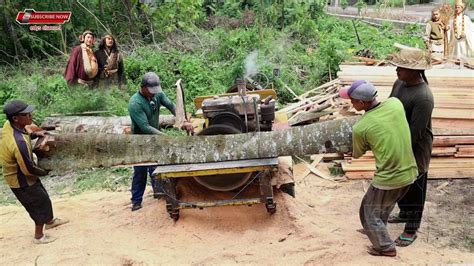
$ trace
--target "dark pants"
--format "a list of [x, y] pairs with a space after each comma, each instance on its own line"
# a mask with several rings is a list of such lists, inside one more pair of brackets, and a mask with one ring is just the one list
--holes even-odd
[[372, 184], [368, 189], [361, 203], [359, 214], [360, 216], [360, 220], [365, 232], [375, 249], [381, 251], [390, 251], [395, 249], [395, 244], [388, 233], [387, 226], [387, 220], [397, 201], [401, 199], [409, 189], [409, 186], [388, 190], [377, 189]]
[[20, 188], [10, 188], [16, 197], [24, 207], [32, 218], [36, 225], [40, 225], [45, 224], [49, 222], [53, 219], [53, 213], [52, 204], [48, 194], [42, 183], [38, 180], [36, 183], [31, 186], [28, 186]]
[[406, 222], [404, 232], [408, 234], [415, 234], [419, 228], [421, 223], [424, 206], [426, 197], [427, 183], [428, 173], [426, 172], [419, 175], [414, 183], [410, 187], [410, 188], [403, 198], [398, 201], [398, 205], [400, 209], [399, 217], [404, 219]]
[[133, 166], [134, 171], [132, 179], [131, 193], [132, 195], [131, 200], [133, 204], [137, 203], [141, 203], [143, 199], [143, 195], [146, 187], [146, 183], [148, 175], [149, 175], [151, 179], [151, 183], [154, 193], [159, 192], [163, 192], [163, 190], [159, 183], [155, 181], [152, 177], [152, 173], [156, 168], [156, 166]]

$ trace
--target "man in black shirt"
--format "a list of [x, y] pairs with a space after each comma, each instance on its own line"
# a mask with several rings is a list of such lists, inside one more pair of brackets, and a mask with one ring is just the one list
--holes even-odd
[[428, 172], [429, 164], [431, 157], [433, 138], [431, 119], [434, 103], [433, 96], [428, 84], [424, 71], [430, 68], [430, 59], [429, 54], [420, 49], [396, 44], [400, 51], [392, 56], [390, 63], [398, 67], [396, 69], [398, 78], [395, 82], [390, 97], [399, 98], [404, 107], [411, 134], [412, 149], [416, 160], [419, 173], [417, 179], [411, 186], [409, 190], [405, 195], [398, 203], [400, 210], [399, 215], [392, 215], [387, 222], [396, 223], [406, 222], [404, 232], [400, 235], [396, 241], [397, 246], [409, 246], [417, 237], [417, 231], [420, 227], [426, 195]]

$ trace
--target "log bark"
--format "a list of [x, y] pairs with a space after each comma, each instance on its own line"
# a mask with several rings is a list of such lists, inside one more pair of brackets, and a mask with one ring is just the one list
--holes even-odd
[[352, 127], [359, 117], [351, 117], [338, 120], [333, 120], [300, 127], [295, 127], [278, 131], [229, 135], [175, 137], [155, 135], [74, 134], [54, 135], [55, 141], [49, 144], [49, 151], [39, 161], [40, 168], [53, 169], [61, 171], [95, 167], [105, 167], [145, 163], [151, 163], [160, 165], [213, 162], [274, 157], [281, 156], [341, 152], [351, 151], [352, 142], [351, 137]]

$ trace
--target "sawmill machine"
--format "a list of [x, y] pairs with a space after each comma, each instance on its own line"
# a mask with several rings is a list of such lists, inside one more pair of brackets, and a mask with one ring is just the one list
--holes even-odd
[[[260, 159], [231, 161], [195, 164], [184, 164], [159, 166], [154, 173], [154, 177], [163, 184], [165, 191], [166, 207], [171, 218], [178, 220], [180, 209], [225, 206], [248, 205], [263, 203], [270, 214], [276, 212], [276, 204], [273, 199], [273, 189], [271, 183], [272, 172], [278, 171], [278, 158], [262, 158]], [[202, 130], [196, 134], [200, 136], [236, 134], [263, 131], [271, 131], [275, 118], [275, 103], [276, 93], [272, 90], [247, 91], [245, 81], [237, 78], [235, 86], [239, 89], [237, 93], [229, 93], [220, 95], [199, 97], [195, 100], [196, 107], [202, 110], [202, 116], [205, 120]], [[200, 202], [187, 202], [179, 201], [176, 186], [177, 180], [185, 177], [193, 178], [197, 183], [212, 191], [227, 192], [235, 195], [231, 199]], [[239, 199], [238, 194], [252, 182], [259, 184], [260, 196], [252, 198]]]

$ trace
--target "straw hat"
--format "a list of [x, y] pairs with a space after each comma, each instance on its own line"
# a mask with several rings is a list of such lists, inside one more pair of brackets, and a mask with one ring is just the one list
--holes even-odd
[[388, 57], [388, 61], [392, 64], [396, 66], [409, 69], [420, 70], [425, 70], [431, 68], [431, 60], [430, 55], [428, 52], [421, 49], [407, 46], [397, 43], [393, 45], [399, 49], [398, 53], [392, 54]]

